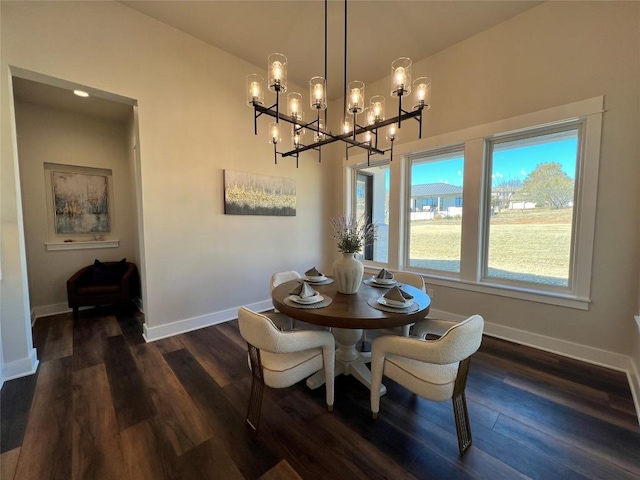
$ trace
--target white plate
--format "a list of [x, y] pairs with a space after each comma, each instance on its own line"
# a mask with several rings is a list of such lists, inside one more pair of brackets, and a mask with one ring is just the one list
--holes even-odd
[[397, 282], [396, 281], [395, 279], [378, 279], [378, 278], [374, 276], [370, 279], [375, 283], [376, 283], [380, 285], [393, 285]]
[[324, 282], [328, 280], [328, 277], [324, 276], [320, 277], [305, 277], [305, 280], [310, 283], [320, 283]]
[[319, 302], [325, 299], [321, 296], [323, 295], [318, 294], [312, 297], [308, 297], [303, 299], [296, 295], [290, 295], [288, 298], [295, 303], [302, 304], [311, 304]]
[[388, 300], [382, 296], [377, 299], [378, 303], [379, 303], [386, 306], [398, 308], [405, 308], [410, 306], [413, 304], [413, 300], [407, 300], [404, 304], [400, 304], [400, 303], [392, 300]]

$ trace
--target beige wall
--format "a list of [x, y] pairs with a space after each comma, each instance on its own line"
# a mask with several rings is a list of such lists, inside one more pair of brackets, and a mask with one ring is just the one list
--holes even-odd
[[[592, 302], [588, 311], [583, 311], [455, 289], [435, 286], [433, 308], [461, 315], [481, 313], [489, 323], [629, 356], [638, 334], [633, 317], [637, 310], [639, 250], [639, 190], [637, 185], [640, 172], [638, 141], [640, 105], [639, 100], [640, 64], [640, 4], [632, 2], [548, 2], [414, 65], [413, 76], [431, 76], [433, 84], [433, 107], [426, 115], [425, 135], [433, 136], [589, 98], [604, 95], [605, 105], [599, 180], [591, 297]], [[389, 79], [367, 86], [367, 95], [387, 94]], [[403, 124], [400, 143], [412, 140], [416, 137]]]
[[[19, 102], [16, 106], [16, 123], [18, 135], [18, 148], [24, 220], [25, 224], [30, 303], [32, 310], [67, 302], [66, 281], [76, 270], [93, 263], [96, 258], [102, 261], [116, 261], [126, 257], [130, 261], [134, 262], [134, 222], [135, 202], [125, 124]], [[46, 196], [51, 194], [45, 185], [44, 163], [50, 163], [112, 170], [113, 199], [110, 204], [111, 232], [103, 235], [106, 240], [118, 239], [120, 243], [118, 248], [85, 250], [47, 251], [45, 243], [55, 241], [50, 235], [48, 206]], [[94, 239], [89, 235], [77, 239]]]

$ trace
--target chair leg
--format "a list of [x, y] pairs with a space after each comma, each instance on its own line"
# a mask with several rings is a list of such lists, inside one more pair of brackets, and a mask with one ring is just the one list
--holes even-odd
[[252, 373], [252, 381], [250, 397], [246, 421], [253, 430], [257, 432], [259, 425], [264, 386], [264, 381], [263, 372], [261, 364], [260, 353], [259, 349], [250, 344], [247, 344], [249, 353], [250, 364]]
[[470, 359], [468, 358], [460, 362], [452, 399], [460, 455], [464, 454], [472, 442], [472, 437], [465, 394], [466, 382], [470, 363]]
[[73, 307], [73, 317], [74, 319], [78, 319], [78, 312], [79, 308], [77, 307]]

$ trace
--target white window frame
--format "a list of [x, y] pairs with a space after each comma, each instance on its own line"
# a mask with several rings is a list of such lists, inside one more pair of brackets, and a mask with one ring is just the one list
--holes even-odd
[[[349, 166], [348, 170], [349, 174], [349, 180], [350, 187], [347, 191], [349, 200], [348, 203], [349, 207], [345, 209], [350, 215], [355, 216], [356, 214], [356, 204], [355, 200], [358, 171], [364, 169], [372, 167], [377, 167], [385, 165], [389, 165], [390, 175], [390, 181], [392, 176], [391, 169], [391, 163], [389, 158], [381, 157], [374, 160], [369, 159], [368, 162], [354, 164]], [[367, 260], [361, 260], [364, 264], [388, 268], [391, 258], [391, 246], [389, 243], [387, 255], [388, 262], [383, 262]], [[390, 217], [389, 226], [389, 234], [391, 237], [391, 219]], [[389, 214], [391, 218], [391, 205]]]
[[[438, 150], [464, 144], [464, 179], [463, 204], [465, 208], [462, 235], [461, 262], [460, 275], [455, 278], [430, 272], [420, 272], [428, 284], [585, 310], [589, 308], [600, 151], [604, 98], [599, 96], [490, 123], [394, 146], [394, 158], [390, 165], [389, 269], [403, 270], [408, 263], [408, 246], [407, 197], [410, 193], [409, 172], [409, 158], [419, 155], [427, 156]], [[578, 173], [576, 181], [576, 207], [574, 224], [573, 265], [571, 289], [566, 291], [545, 290], [533, 285], [522, 286], [491, 282], [481, 278], [483, 249], [484, 201], [486, 197], [486, 139], [576, 122], [583, 122], [583, 136], [580, 146]], [[366, 164], [366, 154], [351, 157], [343, 161], [344, 175], [344, 212], [351, 212], [354, 184], [352, 167]], [[363, 262], [370, 271], [377, 266], [372, 262]]]
[[[428, 151], [410, 155], [405, 155], [404, 159], [407, 164], [406, 173], [407, 177], [405, 183], [407, 187], [405, 191], [405, 204], [409, 206], [411, 201], [411, 186], [412, 182], [411, 173], [413, 161], [430, 157], [433, 157], [445, 154], [461, 152], [463, 157], [463, 163], [466, 169], [465, 152], [465, 148], [464, 144], [454, 144], [442, 148], [432, 149]], [[405, 254], [404, 259], [404, 265], [413, 272], [419, 273], [426, 276], [437, 276], [443, 278], [459, 279], [463, 268], [462, 244], [460, 255], [460, 272], [453, 272], [424, 268], [410, 266], [410, 222], [406, 221], [404, 226], [406, 243], [404, 250]], [[465, 203], [464, 182], [463, 181], [463, 207]]]

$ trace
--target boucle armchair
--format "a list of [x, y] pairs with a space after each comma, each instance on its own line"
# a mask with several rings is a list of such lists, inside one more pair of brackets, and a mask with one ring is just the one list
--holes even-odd
[[465, 393], [466, 383], [471, 355], [477, 351], [481, 343], [484, 321], [480, 315], [473, 315], [461, 323], [427, 320], [416, 322], [413, 332], [423, 337], [430, 333], [429, 326], [432, 322], [440, 333], [444, 324], [451, 326], [440, 338], [434, 340], [413, 337], [383, 336], [375, 339], [372, 346], [371, 378], [371, 408], [374, 420], [378, 416], [380, 403], [380, 388], [383, 374], [414, 393], [432, 401], [443, 401], [452, 398], [460, 454], [463, 455], [472, 442]]
[[247, 422], [254, 430], [258, 430], [264, 385], [274, 388], [286, 388], [304, 379], [324, 368], [326, 383], [326, 401], [329, 411], [333, 411], [334, 395], [335, 340], [332, 334], [326, 331], [280, 331], [272, 321], [266, 316], [242, 307], [238, 311], [238, 319], [240, 332], [248, 345], [250, 367], [253, 375], [247, 418]]

